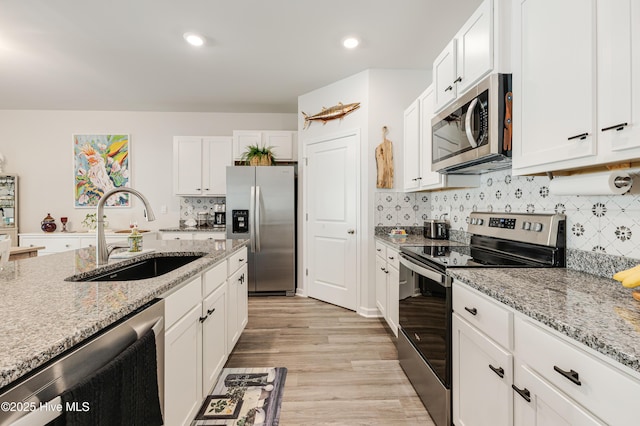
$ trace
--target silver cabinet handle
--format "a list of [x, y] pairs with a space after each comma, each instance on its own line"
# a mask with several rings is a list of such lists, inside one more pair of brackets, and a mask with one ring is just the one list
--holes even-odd
[[346, 232], [349, 234], [355, 234], [355, 230], [354, 229], [350, 229]]

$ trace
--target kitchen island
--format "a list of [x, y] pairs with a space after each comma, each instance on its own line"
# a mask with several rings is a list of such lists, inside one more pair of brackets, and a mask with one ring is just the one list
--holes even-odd
[[78, 344], [158, 297], [178, 288], [203, 271], [227, 259], [246, 245], [246, 240], [225, 240], [223, 245], [219, 240], [189, 241], [168, 241], [159, 240], [145, 243], [145, 248], [154, 250], [129, 259], [111, 259], [108, 265], [98, 268], [108, 270], [116, 264], [123, 266], [160, 253], [171, 255], [203, 255], [203, 257], [156, 278], [131, 281], [97, 282], [72, 282], [64, 280], [69, 277], [92, 273], [97, 270], [95, 248], [88, 248], [11, 262], [0, 269], [0, 289], [2, 293], [0, 308], [0, 387], [1, 389], [60, 354]]

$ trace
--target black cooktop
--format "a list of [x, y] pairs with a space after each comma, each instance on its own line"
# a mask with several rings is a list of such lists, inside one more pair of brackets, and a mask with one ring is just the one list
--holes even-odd
[[401, 247], [401, 252], [421, 262], [435, 267], [441, 270], [454, 267], [548, 267], [549, 265], [512, 255], [470, 246], [420, 246], [406, 247]]

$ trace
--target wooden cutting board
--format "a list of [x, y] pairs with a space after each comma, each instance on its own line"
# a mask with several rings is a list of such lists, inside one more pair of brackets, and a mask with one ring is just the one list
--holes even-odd
[[377, 178], [376, 187], [389, 189], [393, 187], [394, 168], [393, 165], [393, 146], [392, 142], [386, 139], [387, 129], [386, 125], [383, 129], [383, 142], [377, 146], [375, 152], [377, 168]]

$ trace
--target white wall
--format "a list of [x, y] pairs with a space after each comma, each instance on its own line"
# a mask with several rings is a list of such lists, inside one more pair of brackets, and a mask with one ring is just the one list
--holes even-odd
[[[50, 212], [61, 229], [59, 217], [68, 216], [71, 229], [81, 230], [81, 222], [85, 215], [94, 210], [74, 208], [72, 134], [126, 133], [130, 135], [132, 187], [141, 191], [150, 201], [158, 219], [154, 222], [146, 223], [143, 218], [141, 204], [135, 200], [131, 208], [105, 210], [112, 229], [127, 228], [131, 219], [137, 219], [143, 229], [155, 229], [178, 226], [179, 208], [179, 197], [172, 194], [172, 146], [173, 136], [196, 135], [219, 136], [231, 136], [234, 130], [296, 130], [296, 114], [175, 113], [170, 112], [35, 111], [0, 110], [0, 151], [6, 157], [5, 172], [19, 174], [19, 232], [40, 232], [40, 221]], [[167, 214], [161, 214], [163, 205], [167, 207]]]
[[[323, 125], [317, 122], [311, 124], [308, 129], [303, 129], [303, 114], [298, 115], [299, 152], [304, 153], [304, 146], [306, 141], [352, 129], [359, 129], [361, 138], [360, 155], [360, 189], [358, 233], [358, 312], [364, 315], [374, 315], [378, 312], [375, 307], [374, 252], [374, 235], [375, 219], [373, 210], [376, 180], [375, 148], [382, 140], [382, 127], [387, 125], [389, 132], [386, 137], [394, 144], [394, 165], [395, 169], [394, 186], [398, 191], [402, 186], [402, 161], [403, 111], [431, 82], [431, 72], [423, 70], [370, 69], [298, 97], [298, 112], [303, 111], [310, 115], [320, 112], [323, 106], [330, 107], [340, 102], [344, 103], [361, 102], [361, 107], [341, 120], [330, 121]], [[299, 275], [298, 284], [300, 293], [305, 294], [305, 283], [303, 274], [305, 262], [303, 258], [299, 258]], [[301, 160], [299, 170], [300, 188], [304, 188], [304, 165]], [[299, 254], [303, 256], [301, 240]], [[298, 233], [303, 239], [303, 233], [301, 228]], [[301, 227], [305, 223], [300, 221]]]

